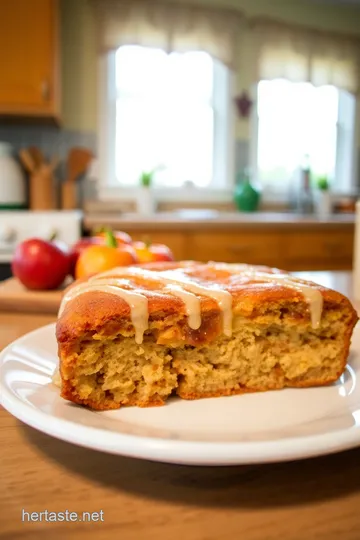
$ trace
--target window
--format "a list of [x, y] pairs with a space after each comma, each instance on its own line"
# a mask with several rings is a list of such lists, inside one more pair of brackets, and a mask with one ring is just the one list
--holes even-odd
[[334, 189], [341, 191], [351, 190], [354, 180], [354, 142], [355, 98], [349, 94], [339, 91], [333, 86], [314, 87], [311, 83], [295, 83], [284, 80], [262, 81], [258, 84], [257, 103], [257, 149], [254, 161], [258, 179], [263, 186], [265, 192], [274, 193], [284, 192], [294, 181], [305, 156], [309, 156], [311, 170], [315, 178], [326, 175], [332, 183]]
[[215, 61], [205, 52], [174, 53], [168, 54], [162, 50], [137, 46], [123, 46], [108, 58], [105, 77], [107, 87], [104, 93], [107, 101], [103, 121], [101, 156], [107, 163], [106, 168], [107, 186], [127, 188], [138, 187], [141, 173], [156, 169], [155, 186], [163, 188], [182, 187], [188, 181], [200, 188], [222, 188], [228, 180], [229, 146], [229, 74], [227, 68]]

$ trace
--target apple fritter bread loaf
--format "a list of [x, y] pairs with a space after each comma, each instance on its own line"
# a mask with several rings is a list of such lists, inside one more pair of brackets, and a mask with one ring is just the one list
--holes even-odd
[[352, 331], [358, 317], [349, 300], [339, 293], [295, 278], [280, 270], [254, 266], [183, 262], [113, 269], [71, 286], [63, 298], [56, 329], [60, 361], [61, 393], [63, 398], [98, 410], [115, 409], [123, 405], [151, 406], [162, 405], [172, 393], [186, 399], [193, 399], [283, 388], [323, 385], [336, 381], [345, 369]]

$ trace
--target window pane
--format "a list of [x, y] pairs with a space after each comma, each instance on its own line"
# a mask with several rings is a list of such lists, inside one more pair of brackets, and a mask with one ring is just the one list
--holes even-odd
[[333, 87], [328, 86], [316, 88], [309, 83], [293, 83], [279, 79], [278, 81], [261, 81], [258, 86], [258, 112], [259, 120], [258, 143], [258, 166], [259, 178], [265, 183], [271, 183], [281, 185], [290, 181], [296, 169], [300, 167], [305, 154], [309, 154], [312, 171], [316, 174], [334, 175], [336, 160], [336, 141], [338, 106], [338, 91]]
[[167, 56], [165, 52], [159, 49], [154, 49], [135, 46], [125, 46], [118, 49], [116, 53], [116, 85], [118, 90], [127, 93], [132, 93], [146, 95], [160, 92], [166, 83], [166, 76]]
[[201, 106], [169, 102], [165, 103], [160, 100], [147, 100], [127, 98], [117, 101], [116, 136], [116, 177], [123, 184], [132, 185], [136, 184], [142, 171], [150, 170], [160, 165], [164, 167], [163, 171], [158, 174], [158, 184], [173, 186], [180, 186], [185, 180], [192, 180], [197, 186], [205, 186], [211, 184], [212, 174], [213, 135], [213, 112], [211, 107], [205, 105]]
[[[210, 185], [212, 178], [213, 132], [213, 112], [211, 107], [205, 105], [201, 106], [193, 105], [185, 108], [180, 107], [167, 120], [167, 129], [164, 130], [165, 136], [163, 140], [163, 145], [164, 157], [163, 162], [167, 167], [159, 177], [159, 183], [171, 186], [181, 186], [183, 182], [189, 180], [199, 187], [204, 187]], [[171, 138], [166, 137], [166, 133], [171, 133], [174, 125], [176, 127]]]
[[116, 116], [116, 178], [123, 185], [137, 185], [141, 173], [161, 166], [162, 170], [156, 174], [156, 185], [181, 186], [185, 181], [192, 180], [198, 187], [211, 185], [213, 170], [214, 113], [212, 104], [214, 64], [209, 54], [198, 52], [182, 54], [174, 53], [168, 55], [159, 50], [131, 46], [120, 48], [116, 54], [116, 81], [117, 89]]
[[183, 54], [173, 53], [169, 55], [168, 78], [169, 76], [169, 92], [180, 99], [194, 100], [198, 99], [211, 102], [213, 87], [213, 62], [211, 58], [208, 54], [201, 52], [192, 52]]

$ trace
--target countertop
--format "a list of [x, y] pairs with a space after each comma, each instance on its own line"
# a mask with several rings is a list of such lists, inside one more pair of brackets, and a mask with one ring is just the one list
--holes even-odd
[[354, 214], [333, 214], [325, 218], [321, 219], [314, 215], [302, 215], [294, 213], [280, 213], [258, 212], [251, 213], [229, 212], [219, 212], [218, 211], [182, 211], [160, 212], [150, 216], [143, 216], [138, 214], [94, 213], [84, 213], [84, 226], [89, 229], [103, 225], [121, 228], [131, 231], [142, 230], [155, 230], [162, 229], [173, 230], [230, 229], [274, 227], [279, 228], [325, 228], [338, 227], [354, 228]]
[[[360, 533], [360, 448], [330, 456], [296, 462], [255, 466], [227, 467], [190, 467], [161, 464], [109, 455], [75, 446], [55, 439], [25, 425], [0, 408], [1, 451], [0, 536], [6, 538], [43, 540], [52, 539], [97, 540], [118, 538], [122, 540], [235, 540], [240, 537], [249, 540], [276, 540], [280, 538], [295, 540], [339, 540], [359, 540]], [[31, 330], [55, 320], [55, 316], [47, 316], [0, 312], [0, 347]], [[103, 519], [93, 523], [36, 522], [22, 521], [22, 510], [29, 513], [45, 511], [94, 512], [103, 511]], [[351, 274], [344, 272], [313, 272], [298, 274], [351, 295]]]

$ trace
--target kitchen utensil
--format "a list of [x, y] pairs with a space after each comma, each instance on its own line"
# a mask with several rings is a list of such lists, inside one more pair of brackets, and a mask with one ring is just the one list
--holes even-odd
[[78, 208], [76, 182], [86, 171], [94, 155], [88, 150], [84, 148], [74, 148], [69, 151], [67, 162], [67, 177], [65, 181], [62, 185], [62, 209], [66, 209], [68, 210]]
[[56, 208], [54, 188], [54, 182], [53, 175], [58, 163], [58, 157], [53, 157], [49, 163], [44, 162], [40, 151], [33, 147], [28, 149], [22, 149], [19, 154], [22, 162], [30, 174], [30, 187], [29, 191], [30, 207], [31, 210], [51, 210]]
[[19, 209], [24, 208], [26, 204], [25, 179], [22, 170], [12, 155], [12, 146], [9, 144], [4, 142], [0, 142], [0, 209]]
[[44, 163], [45, 161], [44, 157], [41, 151], [38, 147], [33, 146], [28, 148], [28, 152], [29, 152], [37, 168], [41, 166], [40, 165]]
[[22, 149], [21, 151], [20, 149], [19, 155], [20, 159], [24, 166], [26, 170], [30, 173], [34, 172], [36, 167], [35, 166], [35, 162], [31, 153], [26, 149]]

